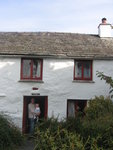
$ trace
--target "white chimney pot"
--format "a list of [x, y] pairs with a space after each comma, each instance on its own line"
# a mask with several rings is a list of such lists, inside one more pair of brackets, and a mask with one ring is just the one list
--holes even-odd
[[98, 31], [99, 37], [104, 37], [102, 38], [106, 37], [104, 38], [108, 37], [112, 37], [111, 32], [111, 28], [112, 30], [111, 24], [100, 24], [98, 28]]

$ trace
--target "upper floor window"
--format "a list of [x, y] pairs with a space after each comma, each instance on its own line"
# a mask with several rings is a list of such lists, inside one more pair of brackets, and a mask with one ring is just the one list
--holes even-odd
[[74, 65], [74, 80], [92, 80], [92, 61], [84, 60], [85, 61], [79, 60], [81, 61], [75, 60]]
[[42, 59], [30, 58], [22, 58], [21, 63], [21, 79], [34, 80], [42, 80], [42, 71], [43, 63]]

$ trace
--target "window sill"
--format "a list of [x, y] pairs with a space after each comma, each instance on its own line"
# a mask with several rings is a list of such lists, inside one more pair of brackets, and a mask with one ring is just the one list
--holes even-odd
[[40, 83], [44, 83], [44, 81], [40, 80], [22, 80], [22, 79], [17, 82], [35, 82]]
[[84, 80], [74, 80], [71, 82], [80, 83], [96, 83], [94, 81]]

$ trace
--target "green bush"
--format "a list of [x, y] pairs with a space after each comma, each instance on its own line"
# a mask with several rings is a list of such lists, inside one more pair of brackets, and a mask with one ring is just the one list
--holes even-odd
[[58, 118], [55, 118], [51, 117], [53, 118], [43, 119], [42, 119], [36, 128], [36, 129], [39, 128], [40, 128], [40, 131], [45, 131], [49, 128], [51, 131], [52, 132], [56, 131], [58, 126], [58, 125], [64, 123], [62, 121], [60, 122], [59, 123]]
[[112, 150], [113, 144], [113, 104], [112, 100], [108, 98], [105, 98], [102, 96], [98, 97], [96, 97], [89, 102], [89, 107], [87, 107], [85, 111], [86, 115], [83, 121], [82, 122], [82, 128], [80, 134], [84, 139], [86, 141], [89, 135], [92, 138], [98, 139], [97, 140], [98, 147], [105, 149]]
[[51, 117], [53, 118], [50, 118], [42, 120], [41, 121], [36, 128], [36, 129], [39, 128], [41, 132], [42, 131], [45, 131], [49, 128], [51, 132], [55, 132], [57, 129], [59, 125], [61, 129], [65, 129], [64, 128], [71, 132], [75, 132], [74, 131], [79, 133], [80, 129], [81, 131], [81, 127], [82, 123], [81, 125], [82, 118], [80, 117], [75, 118], [71, 118], [71, 117], [67, 119], [63, 119], [59, 121], [58, 118], [57, 118]]
[[[41, 150], [45, 149], [49, 150], [57, 150], [61, 149], [66, 150], [80, 150], [78, 149], [85, 150], [97, 150], [97, 140], [96, 138], [90, 138], [88, 135], [87, 139], [84, 138], [80, 135], [77, 133], [82, 133], [81, 128], [82, 130], [82, 123], [81, 118], [70, 118], [63, 120], [59, 122], [58, 119], [50, 118], [48, 120], [44, 120], [36, 127], [35, 132], [35, 137], [36, 145], [35, 150]], [[98, 149], [99, 150], [99, 147]]]
[[35, 132], [36, 144], [36, 150], [40, 149], [41, 150], [45, 149], [56, 150], [62, 149], [65, 150], [70, 150], [72, 149], [77, 150], [81, 149], [82, 150], [112, 150], [113, 148], [113, 103], [109, 98], [105, 98], [103, 96], [97, 97], [96, 97], [90, 101], [89, 100], [89, 105], [85, 110], [85, 114], [87, 114], [83, 117], [79, 113], [76, 118], [71, 118], [65, 119], [59, 122], [58, 119], [50, 118], [47, 120], [42, 121], [36, 128]]
[[17, 127], [15, 127], [13, 123], [12, 123], [5, 117], [2, 116], [4, 115], [0, 115], [0, 150], [12, 150], [16, 147], [14, 146], [18, 146], [22, 144], [23, 142], [23, 137], [20, 131]]
[[61, 150], [59, 149], [64, 150], [84, 150], [83, 142], [79, 135], [69, 132], [65, 129], [60, 129], [59, 125], [54, 133], [50, 131], [52, 130], [48, 129], [46, 131], [42, 131], [38, 130], [36, 132], [36, 143], [35, 150]]
[[89, 106], [89, 107], [86, 108], [85, 112], [87, 116], [87, 118], [91, 119], [92, 120], [102, 117], [106, 116], [107, 114], [108, 116], [111, 115], [113, 116], [113, 103], [111, 99], [109, 98], [105, 98], [102, 96], [99, 97], [94, 97], [96, 98], [92, 99], [88, 102]]

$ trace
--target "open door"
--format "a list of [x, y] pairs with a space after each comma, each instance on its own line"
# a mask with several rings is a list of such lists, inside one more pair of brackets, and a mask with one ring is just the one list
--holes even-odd
[[40, 116], [40, 120], [42, 118], [47, 118], [48, 110], [48, 96], [24, 96], [23, 99], [23, 116], [22, 129], [22, 133], [28, 133], [29, 129], [28, 116], [28, 105], [30, 102], [32, 97], [33, 98], [35, 99], [35, 103], [39, 103], [41, 112]]

